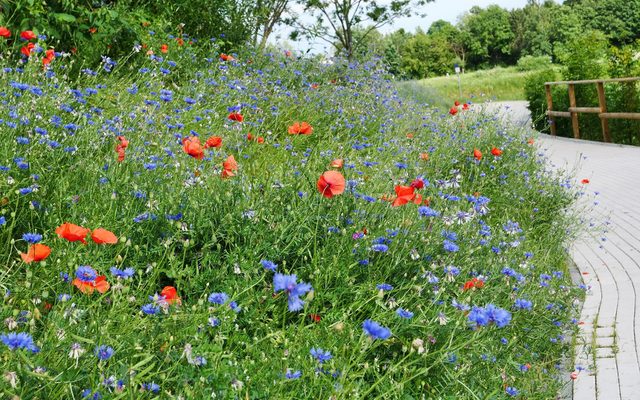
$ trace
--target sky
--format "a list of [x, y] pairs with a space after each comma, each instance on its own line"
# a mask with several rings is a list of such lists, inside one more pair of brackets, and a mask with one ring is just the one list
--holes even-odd
[[[422, 7], [422, 13], [427, 15], [423, 18], [416, 16], [408, 18], [402, 18], [397, 20], [392, 24], [383, 26], [380, 30], [383, 33], [388, 33], [403, 27], [407, 32], [414, 32], [418, 26], [426, 31], [431, 24], [435, 21], [441, 19], [448, 21], [454, 24], [457, 22], [459, 16], [470, 9], [474, 6], [479, 6], [485, 8], [490, 5], [495, 4], [500, 6], [506, 9], [521, 8], [527, 4], [527, 0], [436, 0]], [[294, 50], [306, 51], [309, 47], [313, 53], [320, 53], [326, 51], [326, 43], [322, 41], [318, 41], [311, 43], [302, 40], [297, 42], [287, 42]], [[290, 29], [280, 27], [270, 39], [271, 42], [283, 43], [287, 38]]]

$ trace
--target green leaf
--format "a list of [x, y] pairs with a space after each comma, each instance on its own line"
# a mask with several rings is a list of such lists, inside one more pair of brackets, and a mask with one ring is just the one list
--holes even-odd
[[59, 21], [63, 22], [67, 22], [69, 23], [74, 22], [76, 21], [76, 17], [70, 14], [62, 13], [53, 13], [52, 16]]

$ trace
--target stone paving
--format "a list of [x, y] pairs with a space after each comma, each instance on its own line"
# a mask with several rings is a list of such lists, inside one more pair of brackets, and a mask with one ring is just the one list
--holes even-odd
[[[552, 168], [575, 171], [577, 180], [588, 179], [589, 183], [584, 185], [585, 191], [593, 194], [591, 203], [578, 203], [577, 207], [584, 207], [585, 217], [608, 221], [607, 231], [604, 236], [595, 232], [576, 241], [569, 252], [585, 284], [589, 287], [581, 313], [575, 364], [585, 367], [573, 382], [573, 400], [640, 400], [640, 147], [623, 146], [541, 135], [538, 141]], [[491, 107], [520, 124], [529, 124], [525, 101], [524, 102], [494, 103]]]

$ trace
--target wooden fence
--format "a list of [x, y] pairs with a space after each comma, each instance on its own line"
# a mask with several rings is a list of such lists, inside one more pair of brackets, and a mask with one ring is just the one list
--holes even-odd
[[[608, 119], [631, 119], [640, 120], [640, 113], [626, 112], [608, 112], [606, 102], [604, 87], [604, 83], [608, 83], [631, 82], [640, 80], [640, 77], [630, 77], [628, 78], [605, 79], [591, 80], [569, 81], [546, 82], [545, 87], [548, 110], [546, 114], [550, 119], [551, 123], [550, 128], [552, 136], [557, 134], [556, 130], [555, 117], [560, 117], [571, 118], [574, 138], [580, 139], [580, 134], [578, 120], [578, 113], [591, 113], [598, 114], [601, 124], [603, 139], [606, 142], [611, 142]], [[575, 90], [575, 86], [580, 84], [596, 84], [599, 103], [599, 107], [580, 107], [576, 105]], [[551, 89], [551, 85], [568, 85], [569, 105], [568, 111], [557, 111], [553, 110], [553, 105]]]

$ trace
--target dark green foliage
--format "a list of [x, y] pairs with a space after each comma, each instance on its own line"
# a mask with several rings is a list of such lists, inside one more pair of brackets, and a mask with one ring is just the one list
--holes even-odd
[[531, 73], [527, 78], [525, 85], [525, 89], [526, 99], [529, 103], [529, 109], [531, 112], [533, 122], [536, 130], [549, 133], [549, 123], [545, 113], [548, 109], [544, 89], [544, 83], [554, 81], [557, 79], [557, 74], [555, 70], [550, 68]]

